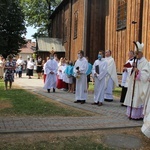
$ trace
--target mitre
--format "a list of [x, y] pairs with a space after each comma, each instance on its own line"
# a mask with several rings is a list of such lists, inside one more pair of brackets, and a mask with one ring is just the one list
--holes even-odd
[[[144, 44], [137, 41], [136, 43], [137, 47], [135, 47], [136, 52], [137, 51], [143, 52], [143, 50]], [[137, 49], [138, 46], [138, 50]]]

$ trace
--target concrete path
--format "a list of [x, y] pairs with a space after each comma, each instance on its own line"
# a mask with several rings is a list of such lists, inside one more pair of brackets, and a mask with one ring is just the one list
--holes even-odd
[[47, 91], [43, 90], [43, 81], [42, 79], [38, 79], [34, 77], [32, 79], [28, 79], [24, 74], [22, 78], [15, 78], [15, 82], [12, 84], [19, 86], [21, 88], [29, 90], [58, 102], [80, 109], [88, 111], [95, 113], [95, 116], [91, 117], [0, 117], [0, 133], [14, 133], [33, 132], [60, 131], [81, 130], [111, 129], [118, 128], [122, 128], [137, 127], [141, 126], [143, 122], [141, 121], [137, 121], [129, 120], [125, 114], [126, 112], [126, 107], [121, 107], [119, 101], [120, 100], [115, 99], [114, 101], [110, 103], [108, 102], [104, 102], [104, 105], [100, 107], [92, 105], [91, 104], [93, 101], [93, 94], [89, 94], [88, 97], [87, 103], [83, 104], [81, 104], [73, 103], [75, 99], [75, 95], [74, 94], [59, 90], [56, 89], [56, 93], [47, 93]]

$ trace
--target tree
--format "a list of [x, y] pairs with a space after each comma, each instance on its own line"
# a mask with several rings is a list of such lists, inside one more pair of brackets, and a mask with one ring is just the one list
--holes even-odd
[[49, 36], [50, 36], [50, 16], [52, 12], [61, 1], [61, 0], [30, 0], [20, 0], [21, 6], [23, 7], [23, 11], [25, 15], [27, 23], [27, 26], [34, 26], [35, 28], [38, 27], [38, 33], [39, 35], [43, 34]]
[[0, 17], [0, 53], [5, 57], [10, 54], [18, 54], [19, 50], [20, 49], [22, 45], [26, 43], [24, 37], [21, 36], [26, 33], [25, 22], [24, 18], [24, 14], [22, 13], [21, 8], [17, 0], [1, 0], [1, 6], [2, 6], [4, 11], [1, 12]]
[[[4, 12], [3, 13], [5, 12], [6, 5], [10, 3], [11, 2], [13, 1], [11, 0], [0, 0], [0, 13]], [[1, 18], [0, 17], [0, 19], [1, 19]]]

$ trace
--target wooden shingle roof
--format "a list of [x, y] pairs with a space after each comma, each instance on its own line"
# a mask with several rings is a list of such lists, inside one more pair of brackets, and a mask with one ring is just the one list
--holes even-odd
[[65, 52], [65, 49], [63, 45], [62, 44], [62, 40], [58, 38], [51, 38], [45, 37], [41, 37], [37, 39], [38, 49], [38, 51], [49, 52], [53, 49], [55, 52]]

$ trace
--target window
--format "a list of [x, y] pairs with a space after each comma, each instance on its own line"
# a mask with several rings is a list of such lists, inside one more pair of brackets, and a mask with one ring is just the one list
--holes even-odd
[[121, 30], [126, 28], [127, 14], [127, 0], [118, 0], [118, 4], [117, 19], [117, 30]]
[[78, 12], [77, 10], [74, 14], [74, 39], [78, 38], [77, 37], [78, 27]]

